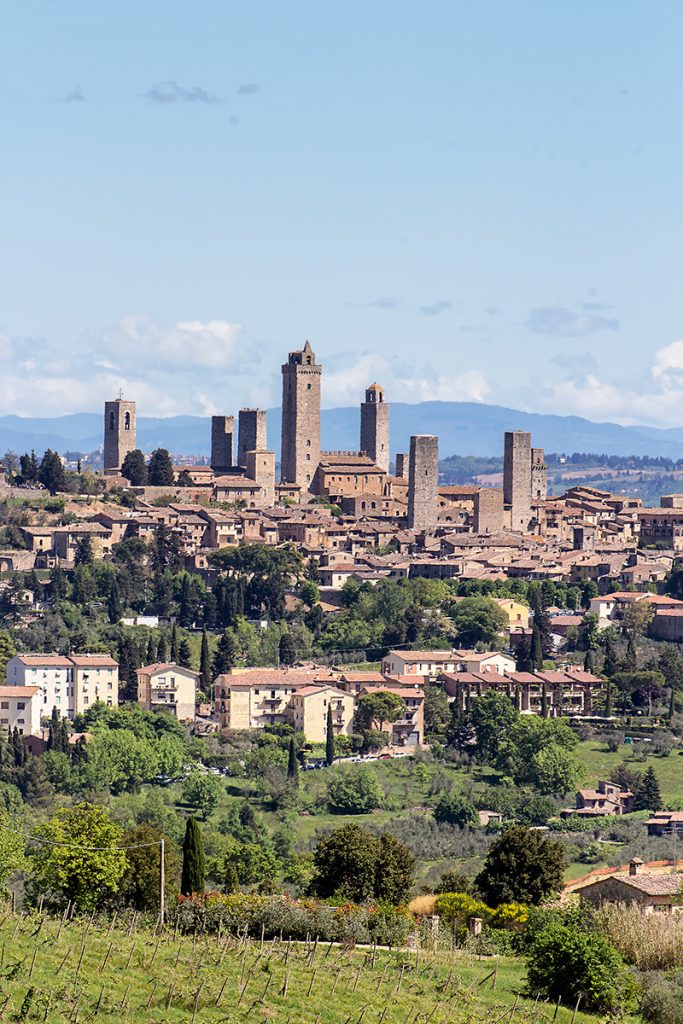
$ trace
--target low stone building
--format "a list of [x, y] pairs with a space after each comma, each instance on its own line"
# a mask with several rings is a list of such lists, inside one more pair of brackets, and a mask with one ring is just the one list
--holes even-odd
[[636, 858], [630, 862], [628, 874], [616, 873], [586, 884], [575, 890], [582, 899], [594, 906], [600, 906], [605, 903], [612, 902], [638, 906], [646, 913], [661, 912], [668, 913], [677, 912], [683, 908], [683, 898], [681, 894], [681, 884], [682, 876], [678, 874], [656, 874], [643, 871], [643, 862]]

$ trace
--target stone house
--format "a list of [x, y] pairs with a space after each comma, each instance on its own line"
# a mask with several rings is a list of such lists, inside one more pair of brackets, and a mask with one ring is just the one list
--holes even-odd
[[643, 872], [643, 862], [636, 858], [630, 862], [628, 874], [615, 873], [582, 886], [575, 890], [582, 899], [594, 906], [600, 906], [605, 903], [612, 902], [638, 906], [646, 913], [668, 913], [679, 912], [683, 907], [683, 899], [681, 895], [681, 874], [656, 874]]
[[194, 721], [196, 712], [196, 697], [198, 674], [191, 670], [172, 663], [156, 663], [137, 670], [137, 685], [138, 703], [146, 710], [164, 710], [169, 712], [180, 721]]

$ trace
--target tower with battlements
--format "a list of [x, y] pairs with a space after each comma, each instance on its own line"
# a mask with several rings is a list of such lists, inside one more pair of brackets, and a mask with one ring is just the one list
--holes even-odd
[[282, 410], [281, 463], [281, 478], [283, 482], [298, 484], [304, 493], [310, 489], [320, 458], [320, 414], [322, 366], [316, 363], [316, 358], [308, 340], [302, 350], [289, 352], [288, 362], [282, 366], [283, 389]]
[[266, 421], [266, 411], [259, 409], [240, 409], [238, 417], [238, 464], [241, 468], [246, 466], [247, 452], [267, 450]]
[[410, 529], [421, 530], [430, 530], [436, 528], [438, 515], [438, 437], [433, 435], [413, 435], [410, 440], [408, 483], [408, 525]]
[[218, 475], [233, 467], [234, 431], [234, 416], [212, 416], [211, 421], [211, 467]]
[[103, 468], [106, 475], [115, 475], [119, 473], [126, 455], [136, 448], [136, 407], [135, 402], [124, 400], [121, 393], [116, 400], [105, 402], [104, 421]]
[[360, 429], [360, 450], [368, 455], [376, 465], [388, 473], [389, 467], [390, 432], [389, 419], [389, 406], [385, 401], [384, 391], [378, 383], [374, 383], [365, 391], [365, 401], [361, 404]]

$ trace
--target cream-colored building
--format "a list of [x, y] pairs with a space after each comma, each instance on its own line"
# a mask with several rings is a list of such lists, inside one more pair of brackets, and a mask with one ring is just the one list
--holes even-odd
[[461, 659], [458, 652], [446, 651], [390, 650], [383, 658], [381, 668], [383, 675], [396, 677], [406, 675], [413, 675], [432, 678], [443, 672], [456, 672]]
[[230, 672], [217, 677], [214, 686], [215, 711], [221, 727], [236, 730], [247, 730], [287, 723], [290, 717], [289, 708], [292, 696], [298, 689], [320, 683], [335, 685], [337, 675], [325, 669], [303, 670], [291, 669], [252, 668], [248, 669], [234, 669]]
[[332, 707], [332, 723], [335, 736], [340, 735], [350, 735], [353, 730], [353, 720], [355, 700], [352, 695], [333, 686], [324, 684], [318, 685], [314, 684], [296, 689], [291, 696], [289, 704], [289, 717], [295, 731], [303, 733], [308, 741], [314, 743], [322, 743], [326, 741], [327, 731], [328, 707]]
[[40, 731], [40, 720], [42, 704], [42, 696], [40, 686], [8, 686], [0, 686], [0, 731], [5, 737], [9, 730], [17, 729], [20, 735], [38, 735]]
[[6, 678], [8, 685], [28, 687], [35, 686], [41, 690], [41, 714], [43, 718], [50, 718], [55, 707], [61, 717], [73, 718], [75, 714], [85, 711], [98, 701], [115, 708], [118, 704], [118, 663], [107, 654], [88, 654], [64, 656], [55, 654], [29, 654], [16, 655], [7, 663]]
[[180, 721], [194, 721], [196, 713], [196, 698], [198, 674], [189, 669], [179, 666], [174, 663], [156, 663], [137, 670], [137, 683], [138, 703], [146, 710], [164, 710], [170, 712]]

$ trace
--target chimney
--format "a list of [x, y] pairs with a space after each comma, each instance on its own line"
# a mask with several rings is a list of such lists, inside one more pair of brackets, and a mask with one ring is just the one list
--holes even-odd
[[638, 858], [633, 858], [629, 864], [629, 876], [635, 876], [640, 874], [643, 866], [643, 861]]

